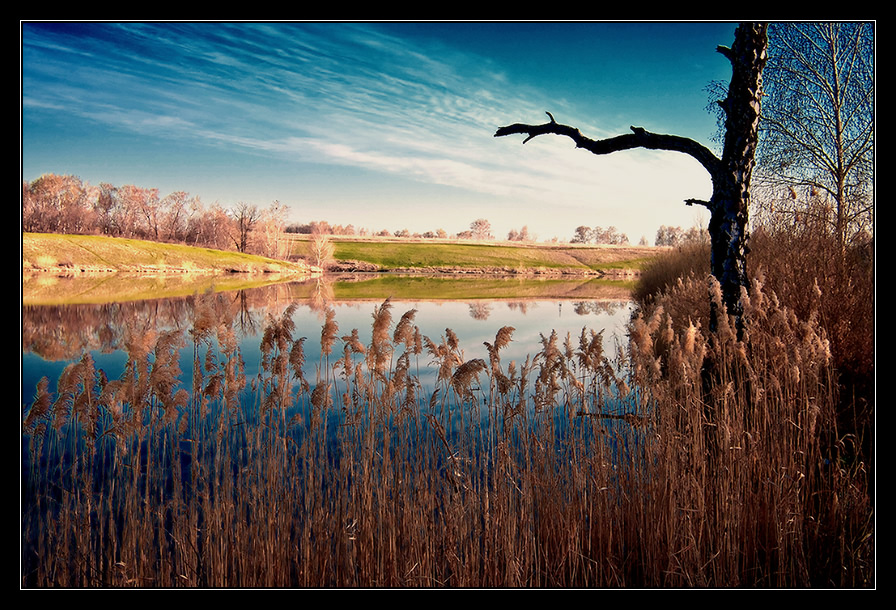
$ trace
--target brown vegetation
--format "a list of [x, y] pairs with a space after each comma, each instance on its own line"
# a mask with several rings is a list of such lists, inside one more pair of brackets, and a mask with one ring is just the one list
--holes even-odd
[[[292, 307], [269, 317], [262, 344], [262, 372], [246, 379], [233, 331], [234, 320], [221, 297], [206, 296], [187, 334], [131, 331], [127, 346], [130, 364], [120, 379], [106, 379], [87, 355], [67, 368], [54, 395], [45, 380], [24, 415], [22, 585], [30, 587], [243, 587], [724, 586], [870, 586], [873, 582], [873, 539], [867, 467], [839, 432], [836, 415], [838, 396], [829, 343], [818, 315], [800, 318], [755, 280], [747, 305], [747, 326], [742, 339], [725, 323], [709, 338], [698, 321], [669, 317], [674, 301], [657, 297], [652, 310], [633, 320], [630, 344], [617, 354], [605, 353], [601, 335], [584, 329], [579, 337], [544, 336], [542, 349], [524, 362], [504, 362], [500, 355], [514, 331], [503, 327], [487, 345], [489, 358], [468, 360], [450, 328], [441, 339], [420, 336], [413, 309], [396, 319], [388, 300], [374, 309], [370, 344], [361, 344], [356, 332], [341, 331], [331, 310], [322, 318], [320, 361], [305, 362], [306, 338], [293, 338]], [[192, 392], [177, 387], [177, 347], [193, 345]], [[707, 385], [703, 370], [707, 360], [716, 364], [715, 384]]]
[[[788, 210], [787, 214], [767, 218], [754, 230], [751, 240], [750, 273], [754, 281], [802, 321], [816, 319], [830, 345], [832, 361], [841, 398], [838, 410], [841, 425], [847, 433], [858, 435], [853, 441], [863, 444], [865, 457], [870, 455], [873, 425], [874, 385], [874, 275], [873, 238], [866, 233], [855, 233], [846, 252], [841, 250], [841, 238], [824, 216], [804, 213], [795, 214]], [[704, 279], [708, 272], [709, 246], [692, 243], [674, 248], [645, 265], [633, 296], [640, 307], [648, 311], [661, 303], [670, 317], [680, 327], [691, 321], [706, 325], [709, 313], [708, 292]], [[817, 202], [810, 201], [803, 204], [810, 210]]]

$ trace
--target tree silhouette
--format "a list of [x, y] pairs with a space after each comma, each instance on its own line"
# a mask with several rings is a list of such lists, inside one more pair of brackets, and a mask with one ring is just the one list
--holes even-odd
[[[550, 122], [540, 125], [514, 124], [498, 128], [494, 137], [526, 133], [525, 142], [539, 135], [550, 134], [566, 136], [572, 139], [577, 147], [601, 155], [638, 148], [674, 151], [689, 155], [699, 162], [710, 175], [714, 191], [709, 201], [689, 199], [684, 202], [688, 205], [698, 204], [707, 207], [710, 213], [709, 230], [711, 242], [711, 272], [720, 284], [723, 302], [729, 315], [733, 315], [740, 327], [743, 310], [741, 295], [748, 287], [746, 267], [750, 186], [756, 148], [760, 113], [762, 72], [767, 56], [767, 24], [745, 23], [737, 27], [732, 48], [720, 46], [716, 49], [730, 60], [732, 75], [726, 98], [719, 103], [725, 115], [725, 134], [721, 159], [700, 143], [685, 137], [652, 133], [640, 127], [631, 127], [632, 133], [601, 140], [593, 140], [586, 137], [576, 128], [557, 123], [549, 112]], [[713, 305], [710, 323], [712, 330], [716, 327], [718, 313]]]

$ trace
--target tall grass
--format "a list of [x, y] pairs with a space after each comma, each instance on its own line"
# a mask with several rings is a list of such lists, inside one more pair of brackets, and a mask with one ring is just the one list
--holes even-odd
[[[292, 308], [269, 318], [262, 342], [262, 371], [247, 380], [228, 314], [219, 297], [205, 296], [188, 333], [153, 334], [134, 327], [127, 369], [120, 379], [108, 381], [87, 356], [65, 369], [54, 396], [46, 379], [23, 414], [22, 585], [28, 587], [576, 587], [870, 586], [873, 544], [866, 474], [858, 463], [841, 461], [828, 341], [814, 316], [801, 320], [757, 283], [751, 293], [742, 341], [726, 326], [710, 338], [698, 324], [676, 324], [662, 306], [632, 321], [630, 342], [611, 354], [599, 334], [584, 328], [579, 337], [544, 334], [541, 349], [521, 363], [501, 359], [514, 329], [501, 327], [487, 344], [488, 359], [468, 359], [452, 330], [437, 338], [420, 336], [413, 309], [396, 318], [389, 300], [373, 309], [371, 341], [362, 343], [356, 330], [341, 331], [331, 309], [324, 312], [318, 362], [306, 362], [306, 338], [293, 337]], [[178, 387], [177, 348], [188, 341], [194, 347], [190, 390]]]

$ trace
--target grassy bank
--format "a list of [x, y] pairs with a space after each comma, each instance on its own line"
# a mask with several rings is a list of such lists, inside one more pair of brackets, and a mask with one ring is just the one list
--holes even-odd
[[[544, 271], [578, 273], [614, 273], [624, 269], [635, 273], [660, 250], [649, 247], [621, 246], [587, 246], [500, 242], [416, 241], [410, 240], [360, 239], [333, 239], [334, 259], [342, 261], [360, 261], [372, 264], [381, 270], [412, 269], [418, 270], [471, 269], [517, 273], [528, 273]], [[305, 239], [295, 236], [294, 253], [304, 254]]]
[[308, 266], [302, 263], [292, 263], [235, 252], [192, 247], [184, 245], [99, 236], [22, 233], [22, 257], [23, 273], [47, 271], [57, 273], [112, 272], [157, 273], [309, 273]]

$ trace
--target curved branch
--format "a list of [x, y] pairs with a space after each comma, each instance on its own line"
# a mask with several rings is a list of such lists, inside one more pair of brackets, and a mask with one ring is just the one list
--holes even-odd
[[499, 128], [493, 136], [498, 137], [516, 134], [527, 134], [524, 143], [539, 135], [550, 134], [566, 136], [573, 140], [577, 148], [582, 148], [598, 155], [639, 148], [680, 152], [689, 155], [700, 163], [715, 181], [719, 171], [721, 162], [709, 149], [693, 140], [679, 136], [655, 134], [640, 127], [631, 127], [633, 133], [600, 140], [593, 140], [583, 135], [577, 128], [557, 123], [548, 111], [550, 122], [541, 125], [513, 124]]

